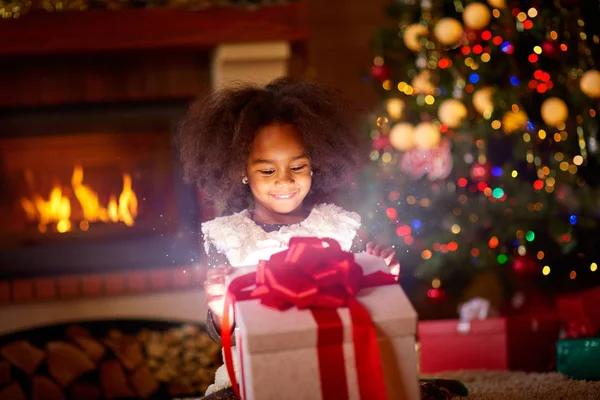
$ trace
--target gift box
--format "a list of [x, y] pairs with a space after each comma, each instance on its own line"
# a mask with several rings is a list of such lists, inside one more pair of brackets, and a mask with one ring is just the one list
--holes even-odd
[[496, 317], [466, 322], [455, 320], [419, 321], [418, 330], [420, 369], [421, 373], [435, 373], [445, 371], [473, 369], [538, 371], [542, 372], [553, 369], [556, 354], [555, 346], [559, 336], [560, 323], [557, 316], [553, 315]]
[[570, 339], [559, 340], [557, 343], [557, 371], [573, 379], [594, 380], [600, 380], [600, 337], [592, 338]]
[[564, 339], [557, 342], [557, 371], [575, 379], [594, 380], [600, 380], [600, 309], [598, 305], [600, 301], [600, 287], [560, 296], [556, 300], [558, 312], [564, 328]]
[[565, 336], [568, 338], [591, 337], [600, 336], [600, 307], [597, 305], [600, 304], [600, 287], [594, 288], [574, 293], [563, 295], [557, 298], [556, 303], [559, 316], [564, 325], [565, 331]]
[[[416, 313], [400, 286], [391, 279], [385, 284], [371, 286], [367, 283], [348, 302], [347, 307], [334, 308], [322, 306], [336, 294], [324, 294], [318, 306], [277, 307], [277, 301], [253, 298], [241, 300], [238, 290], [234, 307], [236, 327], [234, 331], [236, 342], [232, 352], [238, 366], [236, 375], [239, 381], [239, 394], [244, 399], [297, 399], [364, 398], [419, 399], [417, 357], [415, 349]], [[362, 253], [355, 255], [351, 255], [367, 281], [377, 275], [390, 277], [383, 259]], [[258, 284], [245, 293], [260, 293], [263, 282], [259, 265]], [[235, 292], [230, 288], [242, 278], [234, 276], [227, 293]], [[288, 256], [298, 250], [292, 239]], [[355, 278], [347, 277], [342, 280], [347, 283]], [[297, 278], [287, 284], [297, 284]], [[224, 348], [228, 347], [225, 333]], [[362, 311], [356, 312], [356, 303]], [[231, 378], [232, 369], [229, 365], [228, 369]], [[224, 357], [227, 365], [227, 349]], [[244, 271], [246, 277], [253, 277]], [[327, 272], [316, 275], [326, 276]]]

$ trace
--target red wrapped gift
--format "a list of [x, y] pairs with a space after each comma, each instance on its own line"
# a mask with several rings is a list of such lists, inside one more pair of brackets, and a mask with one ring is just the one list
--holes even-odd
[[[383, 399], [415, 399], [419, 397], [417, 358], [415, 351], [416, 312], [380, 257], [364, 254], [354, 254], [342, 251], [340, 244], [331, 239], [303, 238], [294, 237], [290, 240], [289, 249], [274, 255], [267, 261], [261, 261], [253, 272], [241, 271], [228, 277], [228, 285], [224, 308], [228, 312], [233, 304], [233, 313], [223, 312], [223, 327], [229, 326], [229, 319], [234, 316], [236, 323], [235, 331], [223, 328], [224, 359], [233, 389], [241, 399], [340, 399], [344, 398]], [[236, 336], [236, 347], [232, 346], [231, 333]]]
[[497, 317], [467, 322], [452, 320], [421, 321], [418, 325], [418, 334], [420, 357], [420, 371], [425, 374], [446, 371], [472, 369], [540, 371], [548, 371], [553, 367], [555, 359], [555, 345], [559, 335], [560, 324], [557, 315], [526, 315], [528, 316]]
[[589, 337], [598, 336], [600, 333], [600, 287], [596, 287], [591, 289], [558, 297], [556, 303], [559, 316], [564, 325], [566, 337], [571, 338]]

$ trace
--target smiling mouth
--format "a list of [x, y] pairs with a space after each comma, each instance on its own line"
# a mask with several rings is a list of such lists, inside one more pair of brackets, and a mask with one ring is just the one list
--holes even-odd
[[292, 198], [295, 197], [295, 196], [297, 192], [292, 192], [294, 193], [280, 194], [272, 194], [271, 196], [276, 199], [279, 200], [287, 200]]

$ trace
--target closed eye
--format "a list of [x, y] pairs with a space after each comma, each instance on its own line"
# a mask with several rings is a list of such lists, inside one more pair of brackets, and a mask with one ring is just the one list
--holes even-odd
[[272, 170], [260, 170], [259, 172], [263, 175], [267, 176], [271, 175], [276, 171]]
[[290, 169], [294, 172], [299, 172], [303, 170], [307, 165], [303, 165], [301, 166], [293, 167]]

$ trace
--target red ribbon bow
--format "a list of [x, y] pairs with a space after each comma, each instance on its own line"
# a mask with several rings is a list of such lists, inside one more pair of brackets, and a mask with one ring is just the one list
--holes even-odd
[[354, 260], [353, 254], [342, 251], [339, 243], [331, 239], [305, 238], [291, 238], [289, 250], [273, 255], [269, 261], [260, 261], [256, 276], [256, 283], [258, 287], [252, 294], [252, 298], [260, 298], [262, 304], [280, 310], [284, 310], [295, 306], [299, 309], [312, 308], [336, 308], [346, 306], [348, 298], [357, 294], [360, 289], [360, 284], [363, 274], [362, 269]]
[[[348, 398], [342, 347], [343, 335], [343, 325], [335, 308], [348, 307], [351, 316], [354, 347], [359, 383], [359, 390], [362, 398], [386, 398], [385, 386], [376, 333], [368, 312], [354, 297], [361, 288], [397, 283], [391, 274], [380, 271], [365, 276], [360, 266], [355, 262], [353, 253], [344, 252], [334, 239], [302, 238], [297, 237], [290, 240], [289, 249], [271, 256], [270, 260], [259, 263], [257, 272], [244, 275], [233, 280], [229, 285], [224, 305], [222, 338], [225, 362], [234, 391], [241, 398], [238, 384], [233, 366], [231, 334], [229, 315], [230, 307], [237, 301], [259, 299], [263, 305], [280, 310], [296, 307], [300, 309], [310, 309], [319, 327], [318, 338], [322, 398]], [[256, 284], [256, 290], [249, 289]]]

